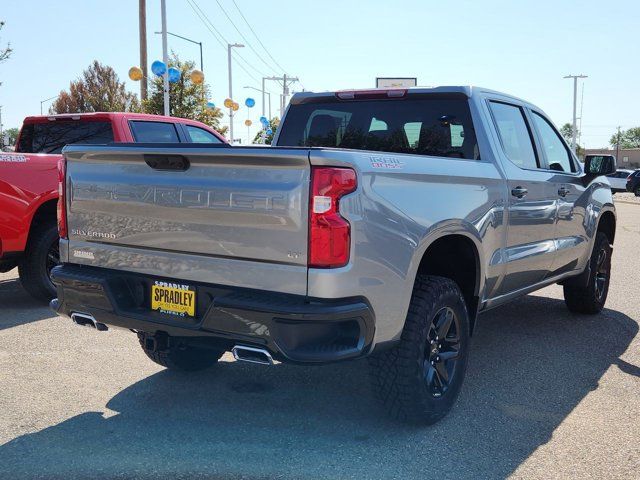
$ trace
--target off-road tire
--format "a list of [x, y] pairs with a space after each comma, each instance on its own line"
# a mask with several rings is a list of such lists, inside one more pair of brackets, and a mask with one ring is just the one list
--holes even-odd
[[219, 351], [207, 348], [196, 347], [179, 341], [175, 342], [169, 340], [169, 345], [165, 348], [153, 350], [146, 347], [146, 341], [147, 335], [143, 332], [138, 332], [137, 336], [141, 347], [145, 354], [155, 363], [171, 370], [190, 371], [197, 371], [209, 368], [216, 364], [223, 355], [225, 351]]
[[[59, 239], [56, 222], [47, 222], [37, 227], [31, 232], [24, 258], [19, 265], [19, 275], [22, 286], [29, 294], [38, 300], [45, 302], [49, 301], [56, 296], [56, 289], [50, 278], [50, 274], [51, 260], [50, 258], [52, 247], [57, 251], [57, 243]], [[57, 253], [57, 259], [59, 262], [59, 254]]]
[[[586, 286], [577, 286], [569, 284], [563, 286], [565, 302], [569, 310], [574, 313], [591, 314], [598, 314], [604, 307], [609, 287], [612, 249], [608, 237], [602, 232], [598, 232], [594, 243], [594, 247], [589, 261], [590, 269], [590, 275]], [[596, 289], [596, 282], [602, 278], [597, 275], [606, 275], [604, 284]], [[606, 255], [603, 266], [599, 264], [599, 259], [602, 252]]]
[[[434, 276], [418, 275], [415, 283], [407, 317], [399, 344], [393, 348], [371, 356], [369, 360], [371, 378], [375, 394], [392, 417], [399, 421], [412, 424], [432, 424], [443, 418], [454, 405], [462, 385], [468, 358], [470, 327], [469, 317], [464, 298], [457, 284], [449, 279]], [[427, 355], [431, 353], [430, 336], [433, 332], [432, 325], [436, 317], [445, 308], [452, 311], [457, 318], [459, 341], [458, 355], [449, 388], [436, 398], [430, 389], [425, 368], [429, 369]]]

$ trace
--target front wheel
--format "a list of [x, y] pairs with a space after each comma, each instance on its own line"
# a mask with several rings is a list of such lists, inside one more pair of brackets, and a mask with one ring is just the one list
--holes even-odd
[[586, 286], [577, 286], [568, 284], [563, 286], [565, 302], [569, 310], [576, 313], [593, 314], [599, 313], [604, 307], [608, 293], [610, 278], [612, 249], [607, 236], [603, 232], [598, 232], [595, 239], [594, 248], [590, 260], [590, 275]]
[[404, 422], [414, 424], [433, 424], [445, 416], [457, 399], [465, 374], [468, 356], [470, 325], [467, 309], [462, 293], [455, 282], [442, 277], [418, 275], [400, 343], [392, 349], [370, 357], [371, 375], [375, 392], [393, 418]]
[[634, 194], [636, 197], [640, 197], [640, 187], [637, 187], [634, 192]]

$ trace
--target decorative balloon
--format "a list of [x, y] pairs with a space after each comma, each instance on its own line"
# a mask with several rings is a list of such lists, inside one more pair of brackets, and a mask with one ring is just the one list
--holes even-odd
[[261, 116], [259, 120], [260, 120], [261, 124], [263, 124], [265, 126], [269, 125], [269, 121], [268, 120], [265, 116]]
[[245, 105], [249, 108], [251, 108], [255, 106], [255, 99], [251, 98], [247, 98], [245, 101]]
[[215, 109], [215, 103], [213, 102], [207, 102], [206, 105], [207, 108], [212, 110]]
[[141, 68], [136, 66], [129, 68], [129, 70], [128, 75], [130, 79], [134, 81], [138, 81], [142, 79], [143, 77], [143, 72]]
[[233, 102], [232, 107], [231, 107], [233, 111], [238, 111], [239, 109], [239, 104], [237, 102]]
[[274, 131], [270, 128], [266, 130], [266, 134], [269, 135], [271, 135], [273, 132]]
[[250, 119], [246, 119], [248, 120], [245, 120], [244, 124], [246, 125], [244, 126], [250, 127], [252, 125], [252, 121]]
[[193, 70], [190, 74], [190, 78], [193, 84], [202, 84], [204, 81], [204, 75], [202, 71], [198, 70]]
[[157, 76], [161, 76], [165, 74], [167, 70], [167, 69], [166, 65], [161, 61], [157, 60], [152, 63], [151, 68], [152, 72]]
[[179, 81], [181, 76], [181, 71], [178, 69], [174, 67], [170, 67], [168, 70], [168, 81], [171, 83], [175, 83]]
[[224, 100], [224, 106], [227, 108], [232, 108], [232, 107], [234, 103], [232, 99], [228, 98]]

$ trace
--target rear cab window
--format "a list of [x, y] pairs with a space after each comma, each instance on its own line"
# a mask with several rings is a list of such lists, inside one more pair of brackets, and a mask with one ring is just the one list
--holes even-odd
[[135, 141], [139, 143], [179, 143], [180, 141], [175, 125], [173, 123], [148, 121], [140, 121], [132, 120], [130, 123]]
[[88, 144], [106, 144], [114, 141], [113, 131], [111, 123], [107, 121], [52, 120], [45, 123], [34, 123], [23, 125], [16, 151], [24, 153], [60, 154], [64, 146], [77, 143]]
[[454, 94], [410, 94], [402, 98], [384, 99], [354, 99], [342, 100], [335, 97], [323, 97], [304, 103], [290, 105], [278, 141], [278, 146], [330, 147], [470, 159], [480, 159], [467, 96]]

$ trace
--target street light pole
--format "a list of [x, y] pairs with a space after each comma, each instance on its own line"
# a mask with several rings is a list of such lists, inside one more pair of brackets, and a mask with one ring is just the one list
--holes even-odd
[[170, 116], [170, 101], [169, 92], [168, 69], [168, 57], [167, 34], [166, 2], [166, 0], [161, 0], [161, 11], [162, 33], [163, 62], [167, 68], [163, 76], [163, 92], [164, 114], [166, 116]]
[[49, 101], [57, 98], [59, 96], [57, 95], [40, 101], [40, 114], [43, 115], [43, 104]]
[[[171, 32], [167, 32], [167, 35], [171, 35], [171, 36], [179, 38], [194, 44], [198, 45], [200, 50], [200, 70], [203, 71], [203, 54], [202, 43], [180, 35]], [[157, 34], [161, 34], [163, 32], [154, 32]]]
[[[236, 43], [234, 44], [228, 44], [228, 72], [229, 92], [229, 96], [228, 98], [233, 100], [232, 83], [232, 47], [241, 48], [245, 45]], [[229, 136], [231, 144], [233, 145], [233, 119], [234, 115], [233, 108], [229, 106], [229, 118], [230, 122], [229, 131]]]
[[577, 126], [577, 82], [579, 78], [588, 78], [588, 76], [580, 74], [582, 75], [568, 75], [562, 78], [572, 78], [574, 83], [573, 100], [573, 113], [572, 134], [571, 149], [577, 156], [576, 148]]
[[266, 78], [264, 77], [262, 77], [262, 90], [261, 88], [262, 96], [262, 115], [264, 118], [265, 114], [265, 82]]

